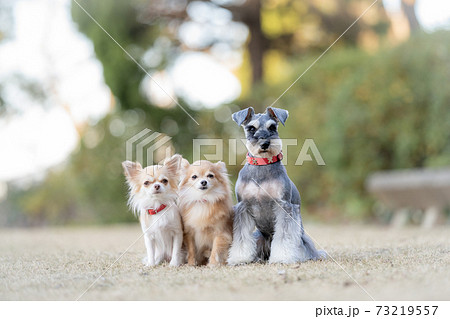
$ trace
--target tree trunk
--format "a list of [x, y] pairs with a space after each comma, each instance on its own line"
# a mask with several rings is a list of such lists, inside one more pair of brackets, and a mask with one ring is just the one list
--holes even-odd
[[248, 45], [252, 68], [252, 83], [256, 83], [261, 81], [263, 76], [263, 60], [266, 47], [266, 39], [261, 28], [261, 4], [259, 0], [247, 0], [246, 4], [240, 8], [241, 13], [238, 19], [248, 26], [250, 34], [250, 39]]
[[402, 10], [406, 16], [407, 18], [411, 34], [412, 34], [420, 30], [421, 28], [416, 15], [415, 8], [415, 0], [401, 0], [401, 6]]

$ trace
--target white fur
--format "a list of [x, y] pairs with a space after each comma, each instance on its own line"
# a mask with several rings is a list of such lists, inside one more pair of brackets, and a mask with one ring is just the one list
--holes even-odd
[[[273, 239], [271, 245], [271, 252], [269, 260], [269, 263], [282, 263], [289, 264], [308, 260], [306, 250], [302, 242], [302, 235], [298, 228], [301, 227], [301, 222], [298, 214], [294, 214], [293, 210], [287, 211], [279, 206], [274, 212], [276, 217], [274, 233]], [[292, 217], [295, 221], [293, 223]]]
[[281, 182], [276, 180], [269, 182], [264, 182], [258, 185], [252, 181], [245, 183], [239, 182], [237, 188], [243, 199], [255, 199], [260, 200], [268, 197], [274, 199], [281, 199], [282, 195], [283, 188]]
[[271, 125], [277, 125], [277, 124], [274, 120], [270, 120], [265, 123], [265, 127], [268, 129]]
[[192, 186], [186, 185], [180, 189], [180, 194], [183, 194], [180, 198], [180, 206], [186, 206], [195, 202], [202, 202], [214, 203], [224, 198], [224, 194], [227, 190], [219, 183], [211, 186], [209, 182], [207, 183], [208, 189], [206, 190], [200, 190], [201, 185], [200, 183], [202, 179], [197, 180]]
[[186, 215], [186, 220], [193, 224], [201, 224], [203, 220], [207, 218], [209, 214], [209, 207], [199, 201], [195, 203], [194, 204], [190, 210], [188, 215]]
[[255, 120], [254, 120], [248, 123], [247, 125], [249, 126], [253, 126], [257, 129], [259, 128], [260, 124], [259, 120], [257, 119]]
[[[176, 203], [177, 195], [174, 191], [167, 190], [165, 186], [161, 184], [162, 193], [156, 194], [152, 194], [152, 190], [147, 190], [142, 187], [138, 193], [132, 192], [137, 188], [133, 185], [130, 185], [131, 191], [129, 200], [129, 204], [133, 211], [139, 218], [144, 235], [144, 239], [147, 252], [146, 266], [155, 266], [165, 261], [170, 261], [170, 266], [178, 266], [182, 264], [183, 260], [181, 250], [183, 235], [181, 218]], [[168, 207], [154, 215], [148, 215], [148, 209], [157, 209], [162, 203]]]
[[232, 245], [229, 252], [229, 256], [227, 262], [228, 264], [233, 266], [236, 265], [247, 264], [252, 262], [255, 260], [256, 252], [256, 242], [250, 232], [246, 234], [250, 234], [247, 239], [243, 238], [241, 242], [233, 240]]
[[181, 248], [183, 237], [181, 219], [177, 206], [173, 204], [155, 215], [149, 215], [146, 210], [142, 210], [140, 216], [141, 227], [144, 234], [144, 238], [147, 251], [147, 266], [154, 266], [166, 261], [170, 261], [170, 266], [178, 266], [182, 264]]
[[270, 158], [277, 155], [281, 152], [282, 148], [282, 140], [278, 138], [273, 138], [275, 139], [270, 139], [270, 145], [267, 151], [266, 152], [262, 152], [262, 150], [259, 144], [259, 143], [252, 144], [248, 139], [246, 142], [246, 146], [248, 150], [254, 157], [269, 158]]
[[227, 262], [230, 265], [248, 264], [254, 261], [257, 253], [256, 246], [256, 238], [252, 235], [255, 228], [255, 221], [248, 213], [244, 202], [241, 202], [236, 205], [234, 210], [235, 214], [232, 244], [229, 251], [229, 256]]

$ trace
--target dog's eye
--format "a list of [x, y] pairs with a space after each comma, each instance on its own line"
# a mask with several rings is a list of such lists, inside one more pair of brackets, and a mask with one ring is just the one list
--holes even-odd
[[212, 174], [208, 174], [207, 177], [210, 178], [214, 178], [214, 175]]
[[272, 124], [271, 126], [270, 124], [269, 131], [276, 131], [276, 125]]
[[197, 175], [193, 175], [192, 178], [193, 179], [195, 180], [197, 177]]
[[146, 186], [150, 185], [150, 182], [149, 181], [145, 181], [144, 184]]
[[247, 129], [248, 131], [252, 133], [256, 131], [254, 130], [256, 130], [254, 126], [249, 126]]
[[168, 182], [168, 180], [167, 179], [163, 179], [160, 181], [164, 184], [167, 184]]

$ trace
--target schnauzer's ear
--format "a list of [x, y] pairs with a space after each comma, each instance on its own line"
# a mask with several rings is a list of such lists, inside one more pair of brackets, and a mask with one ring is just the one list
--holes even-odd
[[125, 175], [128, 182], [128, 183], [132, 184], [132, 183], [136, 184], [138, 181], [138, 177], [141, 171], [142, 171], [142, 167], [140, 163], [136, 162], [135, 163], [130, 161], [125, 161], [121, 164], [124, 170], [124, 175]]
[[286, 110], [272, 107], [268, 107], [266, 110], [266, 112], [268, 115], [282, 123], [283, 127], [285, 125], [285, 121], [286, 121], [289, 115], [288, 111]]
[[181, 155], [177, 154], [176, 154], [169, 158], [168, 158], [164, 161], [164, 165], [167, 169], [168, 172], [173, 176], [178, 176], [180, 168], [181, 168], [181, 163], [182, 159]]
[[226, 174], [227, 172], [226, 164], [224, 162], [220, 161], [214, 164], [217, 168], [220, 173], [222, 174]]
[[232, 115], [232, 119], [240, 126], [243, 124], [245, 124], [252, 118], [255, 113], [253, 107], [249, 107], [245, 109], [234, 113]]

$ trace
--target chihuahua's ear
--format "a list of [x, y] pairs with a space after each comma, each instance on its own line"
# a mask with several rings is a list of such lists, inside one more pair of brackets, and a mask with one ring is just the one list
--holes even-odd
[[234, 113], [232, 115], [232, 119], [240, 126], [243, 124], [245, 124], [252, 118], [255, 113], [253, 107], [249, 107], [245, 109]]
[[168, 158], [164, 161], [164, 165], [167, 169], [168, 172], [173, 176], [178, 176], [180, 170], [182, 157], [178, 154], [176, 154], [169, 158]]
[[220, 161], [215, 164], [215, 165], [221, 174], [226, 174], [227, 172], [226, 164], [224, 162]]
[[184, 179], [186, 176], [188, 170], [190, 166], [190, 165], [189, 161], [184, 158], [182, 158], [181, 161], [181, 167], [180, 172], [181, 170], [180, 176], [180, 180], [184, 180]]
[[273, 118], [278, 121], [282, 123], [283, 127], [285, 125], [285, 121], [286, 121], [289, 115], [289, 112], [286, 110], [272, 107], [268, 107], [266, 110], [266, 113]]
[[181, 168], [182, 170], [186, 170], [188, 169], [190, 165], [189, 161], [184, 158], [182, 158], [181, 163]]
[[132, 183], [136, 184], [138, 181], [138, 177], [141, 171], [142, 171], [142, 167], [140, 163], [137, 162], [125, 161], [121, 163], [124, 170], [124, 175], [125, 175], [128, 182], [128, 183]]

